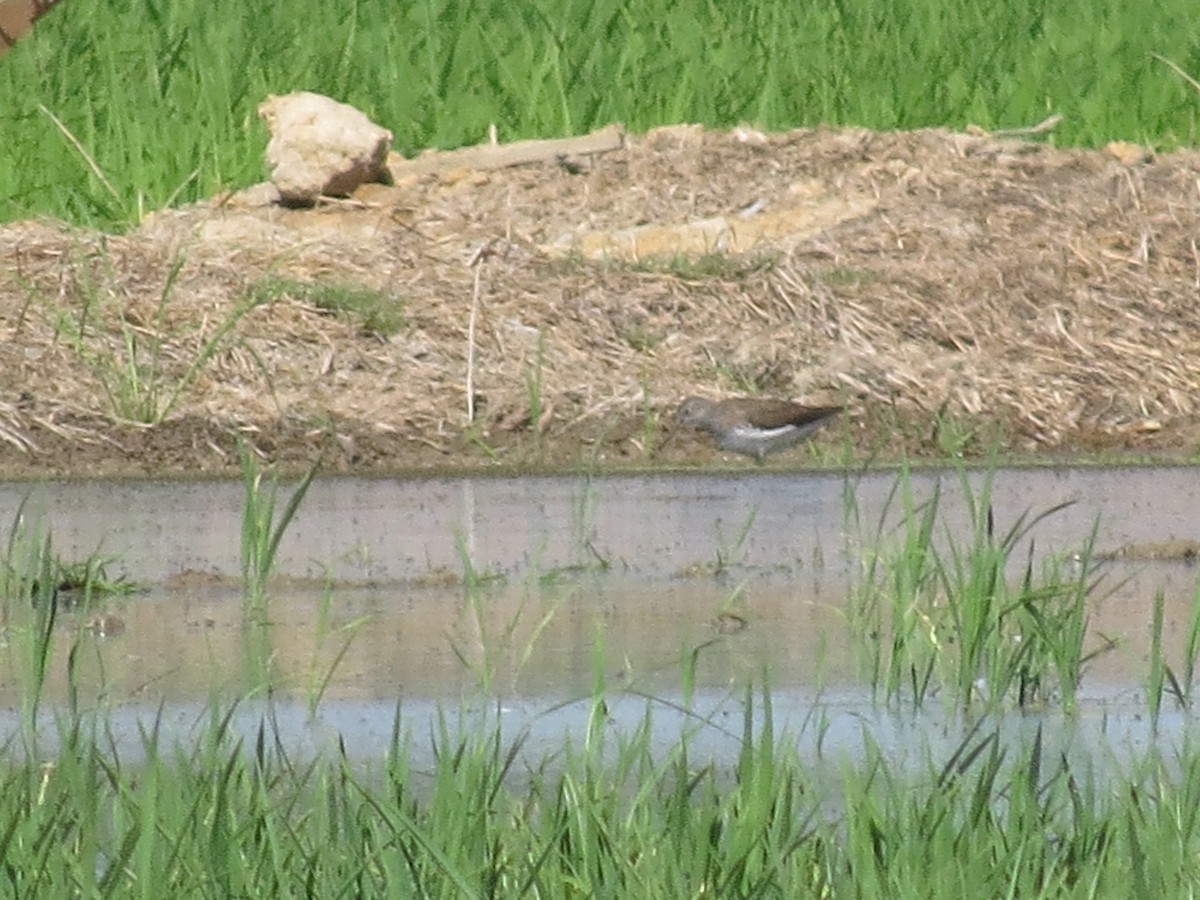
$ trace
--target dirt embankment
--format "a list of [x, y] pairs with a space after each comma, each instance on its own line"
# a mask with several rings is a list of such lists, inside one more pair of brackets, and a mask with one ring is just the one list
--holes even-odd
[[110, 237], [41, 222], [0, 227], [0, 475], [187, 473], [235, 469], [239, 438], [271, 460], [300, 465], [324, 450], [330, 470], [367, 471], [518, 465], [648, 465], [714, 461], [718, 455], [703, 439], [670, 428], [669, 412], [683, 396], [752, 394], [849, 404], [851, 412], [816, 441], [819, 456], [978, 453], [995, 443], [1022, 454], [1121, 451], [1192, 455], [1200, 438], [1196, 413], [1200, 363], [1200, 154], [1184, 151], [1147, 160], [941, 131], [878, 134], [859, 130], [713, 133], [682, 126], [631, 139], [615, 152], [484, 172], [465, 168], [419, 174], [312, 211], [288, 210], [262, 203], [261, 190], [153, 216], [131, 234]]

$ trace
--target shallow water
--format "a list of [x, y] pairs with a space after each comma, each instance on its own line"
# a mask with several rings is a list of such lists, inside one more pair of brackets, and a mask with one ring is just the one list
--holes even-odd
[[[413, 580], [444, 571], [461, 576], [466, 555], [476, 571], [513, 575], [601, 563], [647, 576], [666, 575], [725, 556], [747, 567], [845, 573], [853, 568], [853, 543], [894, 527], [903, 513], [893, 472], [861, 475], [749, 472], [718, 474], [380, 479], [331, 478], [315, 481], [281, 545], [276, 570], [282, 576], [324, 579], [328, 574], [343, 584]], [[89, 481], [0, 485], [0, 523], [9, 523], [26, 497], [26, 518], [52, 525], [55, 547], [63, 557], [81, 559], [97, 551], [117, 558], [122, 569], [142, 583], [155, 583], [190, 572], [240, 577], [239, 538], [243, 485], [227, 481]], [[991, 497], [998, 533], [1009, 529], [1021, 516], [1036, 515], [1064, 502], [1072, 504], [1036, 527], [1032, 535], [1041, 554], [1075, 550], [1099, 521], [1099, 549], [1200, 540], [1200, 479], [1192, 468], [1068, 469], [1007, 469], [994, 474]], [[965, 495], [957, 473], [912, 474], [914, 502], [926, 500], [941, 486], [941, 526], [960, 532], [970, 524]], [[976, 495], [987, 477], [977, 472], [968, 478]]]
[[[144, 592], [109, 605], [125, 628], [102, 639], [86, 629], [88, 614], [63, 614], [44, 696], [52, 703], [65, 702], [70, 648], [88, 706], [135, 718], [162, 704], [184, 719], [215, 694], [236, 698], [269, 685], [284, 709], [306, 710], [319, 699], [318, 719], [293, 728], [298, 742], [312, 729], [335, 729], [357, 748], [385, 746], [399, 702], [411, 716], [466, 697], [529, 713], [588, 696], [597, 682], [632, 699], [633, 724], [650, 696], [678, 701], [685, 680], [710, 700], [766, 677], [786, 716], [804, 718], [816, 707], [877, 731], [886, 730], [862, 683], [845, 617], [846, 599], [866, 548], [895, 541], [903, 510], [891, 472], [863, 477], [750, 472], [735, 475], [329, 480], [315, 481], [282, 543], [265, 626], [249, 628], [238, 582], [242, 485], [228, 482], [90, 482], [0, 486], [0, 521], [13, 522], [22, 503], [26, 530], [51, 533], [56, 554], [75, 562], [95, 553], [110, 558], [109, 570], [147, 587]], [[1097, 525], [1097, 550], [1124, 552], [1106, 565], [1091, 617], [1091, 647], [1113, 638], [1118, 646], [1089, 664], [1082, 694], [1086, 715], [1130, 720], [1113, 728], [1139, 733], [1153, 597], [1165, 594], [1165, 656], [1180, 658], [1197, 577], [1184, 551], [1200, 533], [1195, 473], [1187, 469], [1077, 470], [1028, 469], [998, 472], [990, 492], [997, 533], [1063, 502], [1072, 504], [1034, 525], [1025, 543], [1036, 558], [1072, 557]], [[940, 484], [939, 527], [962, 541], [970, 530], [969, 498], [956, 474], [911, 476], [914, 504], [930, 498]], [[12, 639], [1, 662], [0, 703], [16, 708], [27, 688], [19, 641]], [[571, 728], [576, 703], [535, 719], [541, 729]], [[1179, 559], [1152, 561], [1167, 548]]]

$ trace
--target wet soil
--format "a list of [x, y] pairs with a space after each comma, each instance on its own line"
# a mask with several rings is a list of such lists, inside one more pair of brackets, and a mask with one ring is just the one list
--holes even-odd
[[632, 138], [614, 152], [488, 171], [455, 168], [418, 172], [313, 210], [283, 210], [264, 187], [153, 215], [127, 235], [98, 234], [47, 221], [0, 226], [0, 476], [233, 473], [241, 446], [289, 469], [322, 458], [326, 470], [360, 472], [715, 464], [723, 457], [703, 437], [673, 429], [669, 414], [684, 396], [760, 395], [848, 405], [848, 414], [810, 445], [776, 458], [780, 465], [860, 459], [973, 457], [995, 449], [1021, 456], [1120, 454], [1191, 458], [1200, 444], [1196, 386], [1200, 381], [1200, 154], [1186, 150], [1156, 157], [1128, 148], [1077, 150], [982, 134], [805, 130], [776, 135], [675, 127]]

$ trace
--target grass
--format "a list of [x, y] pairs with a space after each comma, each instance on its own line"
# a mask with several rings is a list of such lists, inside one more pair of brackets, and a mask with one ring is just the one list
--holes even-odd
[[250, 619], [265, 623], [267, 618], [268, 588], [280, 544], [321, 465], [320, 459], [313, 463], [293, 489], [282, 509], [277, 509], [280, 482], [275, 478], [265, 484], [253, 451], [243, 444], [239, 451], [243, 476], [244, 494], [241, 534], [241, 563], [245, 603]]
[[261, 180], [265, 132], [254, 110], [270, 94], [313, 89], [354, 105], [394, 132], [402, 151], [480, 142], [494, 122], [504, 139], [561, 136], [622, 120], [635, 130], [681, 121], [728, 128], [746, 121], [772, 130], [827, 122], [884, 129], [973, 123], [988, 128], [1030, 125], [1057, 111], [1065, 117], [1053, 140], [1096, 147], [1112, 139], [1142, 140], [1161, 148], [1197, 142], [1200, 101], [1191, 79], [1200, 71], [1200, 51], [1191, 39], [1189, 3], [1171, 0], [1149, 12], [1134, 0], [1109, 0], [1078, 7], [922, 0], [898, 6], [877, 0], [789, 4], [757, 0], [734, 7], [698, 0], [659, 0], [633, 5], [613, 0], [575, 0], [554, 4], [528, 0], [419, 0], [399, 8], [382, 0], [361, 0], [349, 5], [292, 2], [268, 4], [95, 0], [74, 0], [51, 14], [0, 65], [0, 111], [8, 137], [0, 149], [0, 221], [47, 214], [82, 223], [125, 227], [155, 208]]
[[530, 582], [526, 593], [510, 613], [500, 609], [490, 588], [504, 580], [504, 576], [495, 572], [478, 569], [473, 561], [466, 537], [460, 534], [455, 538], [462, 569], [463, 598], [459, 633], [449, 637], [449, 649], [472, 677], [481, 694], [497, 696], [515, 692], [521, 674], [533, 654], [542, 634], [568, 600], [569, 594], [542, 596], [539, 588], [561, 582], [565, 573], [561, 570], [546, 573]]
[[1172, 666], [1166, 657], [1163, 647], [1165, 593], [1161, 589], [1156, 593], [1153, 604], [1150, 631], [1149, 671], [1147, 676], [1146, 695], [1148, 714], [1157, 729], [1162, 709], [1162, 702], [1168, 692], [1179, 710], [1189, 711], [1193, 708], [1197, 659], [1200, 658], [1200, 579], [1195, 589], [1180, 665]]
[[528, 411], [527, 426], [534, 436], [537, 456], [540, 460], [542, 449], [542, 437], [553, 410], [552, 406], [546, 404], [543, 386], [545, 355], [545, 333], [539, 330], [536, 351], [532, 361], [526, 360], [524, 378]]
[[768, 693], [747, 690], [731, 737], [740, 748], [728, 763], [714, 761], [700, 743], [710, 724], [699, 718], [666, 748], [653, 742], [657, 706], [649, 701], [640, 720], [620, 733], [607, 727], [603, 698], [594, 698], [584, 734], [547, 754], [532, 750], [527, 730], [506, 736], [497, 717], [471, 720], [442, 715], [425, 738], [429, 767], [411, 766], [416, 742], [399, 711], [385, 762], [365, 769], [334, 753], [305, 760], [289, 752], [267, 707], [256, 732], [244, 738], [231, 725], [234, 708], [216, 707], [187, 742], [172, 742], [160, 721], [144, 728], [135, 763], [122, 758], [101, 724], [81, 716], [59, 724], [61, 749], [42, 760], [11, 753], [0, 774], [0, 850], [5, 856], [5, 890], [19, 896], [112, 896], [155, 895], [517, 897], [619, 896], [660, 897], [928, 896], [931, 882], [986, 896], [1055, 897], [1183, 896], [1196, 878], [1200, 830], [1200, 753], [1190, 740], [1176, 751], [1132, 750], [1115, 772], [1103, 773], [1076, 753], [1054, 752], [1038, 729], [1018, 743], [989, 723], [967, 729], [957, 746], [910, 766], [894, 763], [885, 747], [871, 743], [857, 762], [803, 758], [793, 733], [776, 727]]
[[14, 565], [12, 560], [22, 558], [11, 553], [0, 577], [0, 602], [6, 607], [13, 602], [37, 605], [48, 599], [60, 606], [90, 611], [112, 598], [126, 596], [137, 591], [139, 587], [123, 575], [110, 575], [108, 567], [117, 561], [96, 553], [79, 562], [67, 562], [54, 552], [50, 534], [40, 536], [40, 543], [30, 545], [27, 551], [22, 551], [23, 560]]
[[640, 420], [641, 424], [640, 435], [637, 445], [643, 459], [647, 461], [653, 461], [657, 455], [662, 438], [661, 436], [665, 425], [664, 418], [657, 410], [652, 401], [652, 396], [648, 385], [649, 377], [644, 374], [641, 380], [642, 391], [639, 404]]
[[669, 274], [683, 281], [695, 283], [735, 281], [742, 281], [761, 272], [773, 269], [780, 259], [780, 254], [762, 252], [741, 254], [721, 253], [713, 252], [696, 257], [674, 256], [665, 258], [649, 257], [641, 259], [634, 263], [606, 263], [611, 267], [620, 266], [634, 272], [661, 274]]
[[[88, 611], [108, 597], [132, 592], [133, 586], [121, 579], [108, 579], [107, 562], [96, 553], [80, 564], [64, 563], [54, 550], [51, 531], [38, 516], [28, 511], [25, 499], [18, 506], [9, 530], [3, 563], [0, 567], [0, 643], [10, 666], [9, 677], [19, 685], [22, 698], [21, 713], [22, 734], [28, 738], [34, 733], [48, 675], [60, 611], [70, 604]], [[70, 704], [74, 712], [74, 692]]]
[[327, 576], [327, 582], [316, 607], [317, 619], [313, 644], [305, 688], [309, 716], [314, 717], [341, 664], [353, 646], [355, 638], [359, 631], [371, 623], [373, 615], [360, 616], [343, 623], [334, 624], [334, 609], [335, 588], [331, 576]]
[[[267, 292], [250, 291], [205, 334], [173, 333], [168, 321], [168, 311], [185, 259], [181, 256], [173, 260], [159, 294], [152, 319], [141, 323], [117, 305], [123, 302], [106, 255], [76, 268], [76, 288], [80, 303], [78, 309], [55, 311], [56, 335], [61, 336], [93, 374], [102, 389], [114, 416], [125, 421], [151, 425], [159, 424], [173, 412], [214, 357], [227, 348], [233, 331], [246, 315], [272, 298]], [[43, 298], [41, 302], [50, 310], [56, 310], [59, 299]], [[104, 321], [115, 317], [120, 323], [110, 330]]]
[[[861, 641], [869, 681], [877, 697], [920, 705], [939, 695], [961, 708], [980, 701], [990, 709], [1009, 704], [1021, 708], [1055, 703], [1070, 711], [1087, 662], [1114, 646], [1103, 639], [1094, 647], [1087, 646], [1087, 612], [1101, 579], [1092, 557], [1096, 531], [1086, 538], [1074, 558], [1051, 560], [1035, 570], [1032, 528], [1064, 507], [1016, 515], [1007, 531], [997, 532], [990, 495], [991, 473], [986, 473], [980, 489], [972, 488], [965, 471], [958, 472], [969, 520], [964, 527], [945, 523], [940, 508], [940, 485], [927, 500], [917, 502], [905, 473], [898, 478], [884, 513], [867, 538], [864, 571], [850, 604], [849, 619]], [[899, 504], [900, 518], [894, 537], [888, 534], [892, 504]], [[847, 511], [850, 521], [858, 520], [848, 485]]]
[[[168, 710], [148, 715], [133, 744], [117, 738], [105, 708], [86, 712], [73, 702], [51, 719], [37, 714], [58, 605], [50, 598], [6, 606], [7, 652], [16, 676], [28, 685], [20, 731], [0, 751], [0, 891], [17, 896], [128, 896], [701, 897], [927, 897], [933, 884], [983, 897], [1149, 897], [1186, 895], [1200, 876], [1200, 747], [1188, 727], [1173, 741], [1097, 746], [1070, 728], [1071, 697], [1089, 657], [1083, 643], [1086, 603], [1096, 583], [1086, 536], [1077, 568], [1034, 569], [1027, 551], [1033, 526], [1056, 510], [1014, 516], [1006, 530], [992, 506], [988, 478], [973, 486], [962, 476], [970, 527], [955, 529], [937, 495], [920, 503], [905, 478], [898, 478], [892, 507], [868, 536], [868, 576], [850, 611], [856, 625], [880, 639], [876, 665], [886, 702], [900, 695], [917, 705], [937, 692], [960, 701], [927, 741], [898, 748], [875, 737], [864, 718], [860, 751], [824, 750], [823, 714], [813, 711], [798, 726], [777, 719], [768, 675], [736, 687], [713, 709], [695, 700], [695, 656], [679, 661], [683, 701], [639, 695], [605, 683], [603, 633], [595, 636], [592, 691], [545, 712], [578, 704], [577, 728], [549, 741], [533, 739], [537, 719], [514, 728], [499, 705], [483, 713], [472, 699], [459, 715], [443, 710], [423, 724], [398, 706], [387, 746], [367, 764], [343, 744], [313, 755], [291, 749], [295, 733], [279, 726], [270, 690], [254, 708], [213, 698], [203, 718], [180, 731]], [[556, 606], [546, 612], [522, 606], [509, 621], [499, 621], [486, 596], [490, 580], [460, 538], [464, 608], [481, 644], [478, 661], [456, 648], [488, 694], [504, 666], [519, 674]], [[303, 481], [277, 513], [277, 490], [244, 454], [246, 592], [264, 591], [282, 538], [309, 484]], [[34, 573], [48, 586], [53, 556], [48, 530], [17, 516], [7, 543], [7, 571]], [[1194, 669], [1200, 612], [1193, 612], [1179, 669], [1171, 670], [1155, 637], [1148, 683], [1186, 703]], [[319, 607], [318, 641], [338, 640], [329, 671], [308, 685], [307, 710], [313, 716], [359, 622], [333, 629], [331, 590]], [[585, 488], [572, 527], [581, 540], [590, 534], [595, 502]], [[745, 536], [741, 528], [718, 551], [727, 564], [737, 563]], [[738, 588], [718, 612], [736, 616], [742, 599]], [[1151, 616], [1151, 635], [1162, 633], [1161, 603]], [[620, 717], [613, 709], [632, 700], [640, 711]], [[234, 724], [249, 707], [255, 726]]]
[[747, 540], [753, 528], [757, 510], [751, 510], [737, 525], [732, 535], [726, 533], [718, 521], [715, 526], [715, 543], [714, 558], [710, 561], [693, 563], [684, 567], [676, 572], [676, 577], [691, 578], [724, 577], [743, 563]]
[[398, 300], [379, 291], [347, 283], [306, 282], [273, 276], [265, 279], [255, 288], [255, 295], [260, 302], [273, 302], [285, 297], [309, 304], [323, 311], [357, 322], [363, 333], [385, 339], [393, 337], [405, 328], [407, 323]]

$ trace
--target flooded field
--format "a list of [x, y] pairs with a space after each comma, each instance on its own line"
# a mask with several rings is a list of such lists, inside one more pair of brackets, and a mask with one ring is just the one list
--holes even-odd
[[[410, 720], [442, 706], [499, 706], [551, 730], [567, 727], [598, 684], [625, 697], [634, 722], [647, 697], [680, 704], [686, 691], [728, 714], [748, 684], [768, 682], [784, 719], [804, 723], [819, 709], [854, 726], [880, 721], [864, 672], [864, 637], [848, 625], [849, 608], [869, 554], [900, 540], [905, 513], [938, 495], [937, 539], [951, 546], [969, 535], [982, 497], [988, 497], [997, 534], [1027, 521], [1015, 562], [1034, 566], [1056, 559], [1069, 570], [1096, 532], [1085, 651], [1092, 652], [1077, 696], [1091, 715], [1138, 717], [1148, 676], [1154, 597], [1162, 593], [1161, 657], [1177, 661], [1184, 655], [1196, 588], [1192, 543], [1200, 530], [1194, 473], [1187, 469], [1077, 470], [1027, 469], [998, 472], [988, 489], [984, 475], [914, 474], [900, 491], [894, 472], [861, 476], [757, 474], [717, 475], [315, 481], [284, 534], [263, 607], [251, 614], [241, 580], [242, 484], [227, 482], [104, 482], [11, 484], [0, 487], [0, 518], [51, 538], [54, 553], [65, 560], [103, 559], [108, 577], [132, 580], [140, 590], [87, 610], [61, 610], [42, 694], [50, 707], [65, 703], [72, 683], [88, 706], [129, 718], [166, 708], [186, 720], [212, 697], [272, 697], [281, 710], [296, 709], [296, 736], [327, 726], [359, 749], [384, 746], [399, 706]], [[25, 695], [24, 662], [10, 633], [0, 700], [16, 709]]]
[[[376, 584], [462, 577], [467, 563], [477, 572], [515, 576], [579, 567], [662, 577], [721, 561], [751, 568], [845, 576], [854, 573], [861, 544], [893, 529], [904, 514], [893, 471], [854, 475], [745, 472], [734, 473], [591, 477], [580, 476], [377, 479], [331, 478], [314, 482], [280, 546], [275, 573], [285, 578], [332, 579], [339, 584]], [[11, 522], [24, 501], [26, 520], [38, 518], [53, 529], [54, 545], [63, 557], [81, 559], [99, 552], [140, 583], [155, 584], [190, 575], [240, 577], [239, 534], [245, 486], [235, 481], [141, 481], [132, 480], [0, 484], [0, 522]], [[995, 472], [990, 491], [997, 529], [1068, 503], [1033, 532], [1038, 554], [1074, 552], [1098, 523], [1098, 550], [1140, 557], [1138, 549], [1178, 545], [1180, 560], [1189, 546], [1200, 549], [1200, 480], [1191, 468], [1062, 469], [1034, 468]], [[916, 504], [941, 491], [940, 526], [955, 533], [969, 525], [969, 497], [956, 473], [914, 473], [909, 480]], [[979, 472], [969, 476], [970, 491], [978, 493], [989, 477]]]

